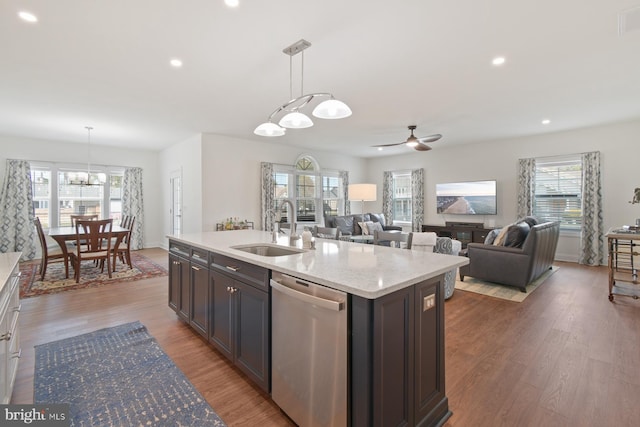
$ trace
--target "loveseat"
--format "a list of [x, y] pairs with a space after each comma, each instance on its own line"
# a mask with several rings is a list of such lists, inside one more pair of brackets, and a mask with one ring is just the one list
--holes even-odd
[[485, 244], [477, 243], [468, 243], [465, 254], [469, 257], [470, 264], [459, 268], [460, 279], [464, 280], [465, 275], [488, 281], [506, 285], [518, 287], [522, 292], [526, 292], [526, 286], [552, 267], [554, 259], [560, 231], [560, 226], [558, 222], [538, 223], [530, 217], [526, 220], [520, 221], [509, 226], [500, 233], [503, 240], [497, 244], [485, 241]]
[[361, 222], [368, 222], [379, 223], [383, 231], [389, 231], [393, 230], [398, 231], [402, 231], [402, 227], [389, 225], [386, 224], [386, 220], [384, 214], [368, 213], [364, 214], [356, 214], [340, 216], [325, 216], [325, 227], [338, 228], [342, 236], [349, 235], [362, 235], [362, 229], [358, 223]]

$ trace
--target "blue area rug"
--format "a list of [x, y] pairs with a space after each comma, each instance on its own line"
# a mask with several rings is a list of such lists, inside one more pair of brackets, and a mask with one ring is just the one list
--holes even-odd
[[34, 379], [34, 403], [70, 403], [71, 426], [226, 426], [220, 418], [161, 348], [140, 322], [133, 322], [41, 345], [35, 347], [36, 357]]

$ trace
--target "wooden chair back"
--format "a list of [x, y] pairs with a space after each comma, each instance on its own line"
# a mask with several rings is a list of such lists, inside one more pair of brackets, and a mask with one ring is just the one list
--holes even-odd
[[377, 245], [389, 246], [401, 248], [403, 243], [407, 244], [409, 235], [408, 233], [374, 230], [374, 244]]
[[340, 235], [338, 227], [337, 228], [314, 226], [312, 233], [313, 236], [319, 238], [338, 240]]
[[40, 220], [37, 216], [34, 221], [41, 247], [42, 256], [41, 257], [40, 272], [41, 280], [45, 280], [44, 279], [48, 265], [53, 262], [64, 262], [65, 266], [65, 277], [68, 277], [69, 272], [68, 257], [62, 250], [61, 248], [50, 249], [47, 243], [46, 237]]
[[70, 216], [72, 228], [76, 226], [77, 221], [97, 220], [99, 216], [98, 214], [71, 214]]
[[103, 220], [78, 220], [75, 225], [76, 231], [77, 254], [81, 258], [86, 258], [90, 254], [95, 254], [106, 251], [108, 255], [111, 248], [112, 226], [113, 219], [107, 219]]

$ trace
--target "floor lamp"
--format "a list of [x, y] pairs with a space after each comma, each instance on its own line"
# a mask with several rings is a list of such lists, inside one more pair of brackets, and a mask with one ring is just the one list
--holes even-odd
[[364, 201], [376, 201], [376, 184], [361, 183], [363, 184], [350, 184], [348, 187], [348, 197], [349, 201], [353, 201], [358, 200], [362, 202], [362, 220], [364, 223]]

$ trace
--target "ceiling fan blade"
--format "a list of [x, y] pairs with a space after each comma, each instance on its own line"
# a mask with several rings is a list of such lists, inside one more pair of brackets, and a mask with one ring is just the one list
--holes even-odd
[[420, 151], [428, 151], [432, 149], [432, 148], [428, 146], [421, 143], [420, 143], [414, 147], [415, 150]]
[[419, 138], [418, 139], [420, 142], [425, 143], [430, 142], [434, 142], [442, 138], [442, 135], [440, 134], [434, 134], [432, 135], [431, 135]]
[[384, 144], [371, 146], [374, 147], [387, 147], [401, 145], [407, 143], [405, 142], [399, 142], [401, 143]]

